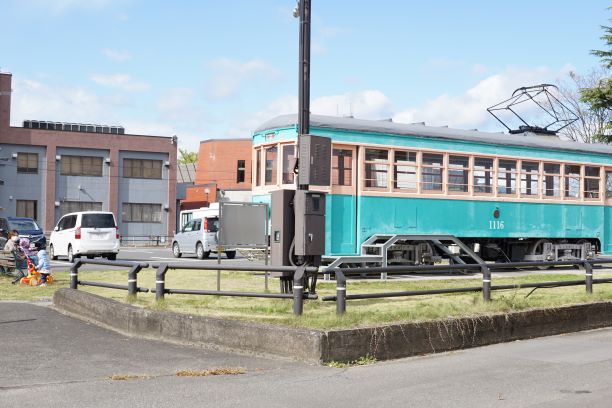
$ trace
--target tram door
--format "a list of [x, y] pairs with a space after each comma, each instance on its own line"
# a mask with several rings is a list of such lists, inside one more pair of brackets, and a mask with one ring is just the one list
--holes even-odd
[[357, 151], [355, 146], [333, 144], [332, 150], [332, 185], [328, 209], [328, 219], [327, 228], [330, 233], [330, 255], [347, 255], [356, 254], [357, 248], [356, 238], [357, 206], [356, 188], [357, 184]]

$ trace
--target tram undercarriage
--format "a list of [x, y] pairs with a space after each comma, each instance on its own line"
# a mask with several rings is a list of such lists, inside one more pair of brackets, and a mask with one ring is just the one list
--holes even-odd
[[329, 267], [365, 266], [420, 265], [430, 265], [446, 262], [453, 264], [479, 263], [488, 261], [499, 262], [517, 262], [560, 261], [581, 259], [585, 260], [594, 258], [599, 249], [599, 241], [595, 239], [562, 239], [528, 238], [497, 239], [489, 238], [459, 238], [448, 235], [399, 235], [377, 234], [371, 237], [361, 245], [361, 254], [356, 256], [329, 257], [324, 259]]

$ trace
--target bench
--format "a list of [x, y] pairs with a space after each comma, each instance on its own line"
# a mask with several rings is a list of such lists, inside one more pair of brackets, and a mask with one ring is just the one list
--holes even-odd
[[28, 272], [23, 272], [28, 269], [22, 263], [18, 268], [15, 256], [13, 252], [5, 251], [0, 251], [0, 274], [4, 274], [14, 276], [26, 276]]

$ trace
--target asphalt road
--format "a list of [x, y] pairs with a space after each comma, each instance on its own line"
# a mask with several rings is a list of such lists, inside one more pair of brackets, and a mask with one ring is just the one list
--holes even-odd
[[[186, 407], [291, 407], [304, 406], [327, 407], [510, 407], [609, 407], [612, 400], [612, 328], [503, 344], [442, 354], [398, 360], [342, 369], [240, 355], [126, 337], [60, 314], [50, 308], [22, 303], [0, 302], [0, 344], [4, 345], [0, 358], [0, 407]], [[185, 369], [202, 370], [217, 367], [244, 367], [247, 373], [241, 375], [197, 377], [176, 377], [176, 371]], [[119, 382], [108, 378], [113, 375], [139, 375], [147, 378]]]
[[[187, 264], [196, 262], [216, 264], [218, 261], [215, 254], [211, 254], [211, 258], [204, 260], [199, 260], [194, 256], [184, 255], [180, 258], [174, 257], [170, 248], [158, 247], [122, 247], [118, 255], [117, 260], [139, 261], [154, 263], [152, 262], [163, 262], [182, 263]], [[221, 257], [221, 263], [235, 265], [254, 264], [263, 265], [263, 261], [250, 261], [238, 254], [236, 258], [231, 260], [227, 259], [223, 253]], [[55, 261], [51, 261], [51, 265], [54, 271], [65, 271], [69, 270], [71, 264], [63, 257]], [[114, 269], [111, 267], [96, 265], [85, 265], [80, 270], [101, 270]], [[99, 260], [104, 258], [95, 258]]]

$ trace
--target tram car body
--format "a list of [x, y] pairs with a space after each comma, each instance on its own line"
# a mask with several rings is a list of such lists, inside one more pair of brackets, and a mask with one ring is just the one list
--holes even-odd
[[[565, 141], [554, 135], [495, 133], [369, 120], [311, 115], [310, 134], [332, 138], [331, 186], [317, 189], [327, 193], [325, 256], [331, 258], [371, 255], [391, 236], [398, 238], [387, 248], [389, 262], [402, 260], [417, 264], [434, 262], [438, 256], [454, 252], [453, 243], [441, 252], [425, 237], [453, 236], [484, 260], [505, 261], [576, 259], [612, 253], [612, 146]], [[297, 138], [297, 115], [282, 115], [262, 124], [253, 134], [253, 201], [270, 203], [270, 192], [280, 189], [296, 189], [293, 167]]]

